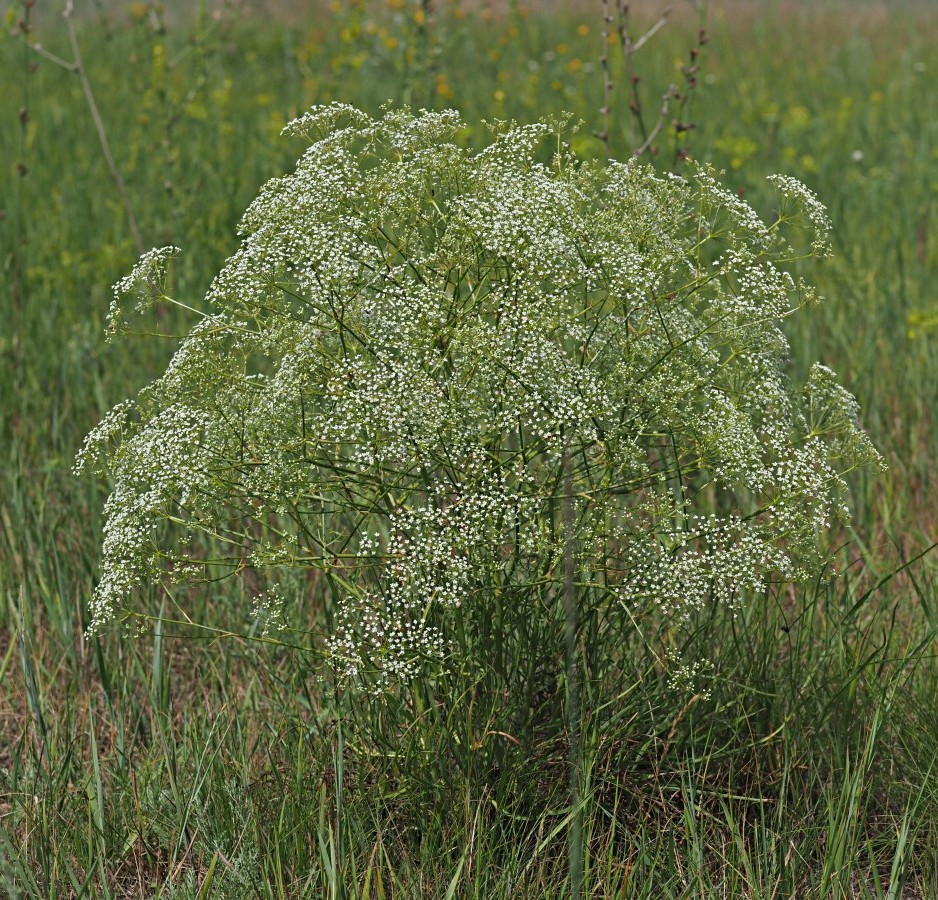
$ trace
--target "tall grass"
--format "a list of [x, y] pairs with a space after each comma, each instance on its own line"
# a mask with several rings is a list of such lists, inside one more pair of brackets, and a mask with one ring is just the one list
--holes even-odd
[[[844, 7], [794, 3], [715, 7], [692, 112], [691, 152], [727, 169], [727, 180], [756, 203], [768, 202], [761, 176], [779, 170], [805, 179], [833, 212], [837, 256], [807, 273], [829, 300], [792, 324], [797, 365], [821, 358], [858, 394], [868, 427], [892, 471], [854, 484], [856, 519], [839, 555], [843, 578], [810, 591], [765, 596], [735, 617], [713, 612], [682, 631], [662, 622], [655, 635], [614, 650], [616, 694], [597, 681], [580, 684], [580, 809], [570, 806], [563, 685], [544, 683], [522, 724], [503, 713], [517, 699], [455, 693], [444, 679], [404, 698], [369, 704], [317, 679], [304, 655], [179, 624], [163, 624], [138, 640], [86, 635], [88, 599], [96, 576], [102, 492], [67, 472], [83, 435], [105, 410], [162, 370], [173, 343], [137, 337], [105, 348], [100, 338], [111, 285], [134, 262], [134, 243], [76, 77], [5, 33], [0, 40], [0, 153], [8, 176], [0, 193], [0, 360], [0, 893], [12, 897], [562, 897], [568, 889], [570, 823], [581, 817], [583, 895], [627, 897], [926, 897], [938, 894], [938, 722], [934, 644], [938, 602], [929, 556], [893, 573], [935, 541], [934, 459], [937, 359], [935, 334], [909, 335], [909, 314], [934, 312], [938, 113], [930, 80], [938, 68], [938, 16], [926, 5]], [[344, 99], [375, 112], [384, 100], [461, 108], [467, 120], [512, 116], [525, 121], [564, 108], [585, 119], [577, 151], [601, 156], [598, 10], [466, 10], [442, 4], [430, 22], [417, 22], [418, 4], [371, 4], [302, 22], [205, 16], [160, 26], [146, 10], [106, 22], [86, 13], [78, 31], [88, 75], [146, 244], [184, 247], [174, 271], [176, 297], [197, 299], [235, 244], [236, 219], [264, 180], [284, 170], [297, 149], [275, 136], [283, 122], [313, 102]], [[651, 104], [686, 56], [689, 24], [676, 21], [648, 44], [640, 63]], [[238, 597], [208, 595], [194, 619], [242, 635]], [[68, 35], [55, 17], [44, 17], [30, 39], [69, 59]], [[663, 649], [711, 664], [680, 684], [666, 678]], [[628, 113], [615, 69], [612, 152], [627, 152]], [[191, 323], [167, 312], [157, 326], [171, 336]]]

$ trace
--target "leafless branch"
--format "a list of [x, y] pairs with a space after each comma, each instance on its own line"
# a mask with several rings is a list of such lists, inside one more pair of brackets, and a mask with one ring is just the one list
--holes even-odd
[[662, 103], [656, 123], [646, 137], [641, 145], [633, 150], [633, 154], [636, 158], [640, 157], [651, 149], [655, 139], [663, 127], [669, 113], [670, 107], [670, 103], [676, 94], [677, 90], [676, 86], [672, 84], [662, 98]]
[[33, 49], [65, 68], [76, 73], [79, 77], [86, 102], [96, 130], [103, 156], [122, 201], [136, 248], [138, 253], [142, 255], [144, 251], [144, 246], [130, 199], [123, 179], [112, 154], [103, 121], [98, 108], [91, 85], [83, 64], [75, 26], [72, 16], [73, 10], [73, 0], [66, 0], [65, 9], [62, 15], [65, 19], [74, 60], [71, 64], [34, 46]]
[[49, 51], [40, 43], [28, 43], [29, 48], [36, 53], [60, 67], [70, 72], [77, 72], [77, 64], [66, 60]]
[[[602, 49], [600, 64], [603, 80], [603, 106], [599, 111], [602, 118], [602, 130], [594, 133], [606, 146], [608, 154], [610, 146], [610, 122], [612, 111], [613, 80], [608, 48], [614, 28], [631, 94], [629, 108], [635, 123], [637, 134], [632, 152], [636, 158], [650, 152], [653, 156], [658, 150], [655, 142], [673, 112], [671, 123], [675, 138], [675, 165], [687, 155], [680, 143], [682, 135], [696, 127], [686, 120], [690, 97], [697, 84], [698, 58], [701, 47], [707, 42], [706, 31], [701, 27], [695, 45], [690, 48], [688, 65], [683, 66], [683, 90], [673, 83], [663, 96], [657, 118], [649, 128], [639, 86], [641, 79], [635, 70], [634, 55], [665, 27], [672, 13], [672, 7], [666, 7], [652, 26], [635, 39], [632, 35], [630, 17], [630, 0], [615, 0], [615, 10], [613, 15], [610, 0], [602, 0]], [[702, 0], [699, 6], [706, 11], [706, 0]]]
[[658, 21], [643, 35], [637, 40], [632, 42], [628, 52], [634, 54], [657, 33], [660, 29], [664, 27], [672, 11], [669, 6], [662, 13]]

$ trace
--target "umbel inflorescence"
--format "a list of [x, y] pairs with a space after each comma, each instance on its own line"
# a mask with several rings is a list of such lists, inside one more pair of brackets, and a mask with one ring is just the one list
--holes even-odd
[[[394, 111], [377, 121], [349, 106], [316, 107], [284, 129], [311, 142], [292, 175], [269, 181], [242, 219], [243, 244], [218, 275], [209, 292], [210, 311], [185, 338], [162, 377], [112, 411], [90, 435], [76, 465], [109, 473], [115, 486], [107, 503], [101, 579], [92, 602], [96, 625], [131, 613], [134, 588], [147, 581], [199, 581], [264, 569], [274, 585], [293, 569], [319, 570], [305, 582], [309, 609], [329, 608], [328, 650], [339, 671], [377, 686], [405, 682], [457, 647], [469, 624], [510, 606], [519, 621], [549, 608], [563, 579], [564, 509], [572, 513], [577, 593], [592, 611], [653, 605], [681, 617], [711, 603], [738, 605], [774, 582], [804, 578], [823, 557], [822, 534], [834, 516], [846, 516], [844, 473], [881, 460], [858, 424], [856, 403], [826, 367], [816, 365], [798, 390], [786, 374], [790, 352], [779, 322], [813, 296], [783, 268], [800, 253], [827, 253], [828, 219], [814, 195], [793, 179], [777, 177], [778, 214], [770, 226], [704, 167], [667, 179], [636, 163], [580, 164], [563, 142], [563, 122], [493, 126], [490, 144], [477, 153], [460, 146], [458, 114]], [[152, 252], [118, 287], [141, 307], [163, 298], [166, 249]], [[121, 330], [124, 314], [120, 301], [111, 307], [112, 330]]]

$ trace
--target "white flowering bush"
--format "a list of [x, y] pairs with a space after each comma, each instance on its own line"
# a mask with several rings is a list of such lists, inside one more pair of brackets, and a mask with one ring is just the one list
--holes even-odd
[[[563, 122], [493, 126], [490, 145], [476, 153], [457, 142], [463, 124], [456, 113], [387, 112], [379, 121], [345, 105], [314, 108], [284, 130], [310, 141], [293, 174], [269, 181], [242, 219], [243, 245], [218, 274], [207, 296], [211, 309], [184, 339], [164, 374], [133, 401], [118, 405], [89, 436], [76, 465], [110, 475], [101, 578], [91, 605], [96, 626], [133, 614], [135, 588], [150, 581], [199, 582], [266, 569], [273, 587], [254, 604], [278, 621], [272, 602], [291, 584], [310, 619], [291, 626], [311, 630], [316, 610], [327, 610], [325, 647], [340, 673], [374, 688], [404, 684], [437, 662], [470, 651], [473, 633], [511, 631], [511, 646], [522, 647], [526, 624], [552, 615], [563, 589], [565, 510], [572, 507], [575, 587], [585, 623], [652, 605], [683, 618], [713, 603], [735, 608], [776, 582], [809, 578], [824, 556], [823, 534], [834, 516], [846, 517], [844, 473], [881, 460], [857, 422], [857, 404], [825, 366], [814, 366], [801, 389], [789, 381], [789, 348], [780, 323], [813, 295], [784, 269], [799, 254], [827, 254], [828, 218], [815, 196], [792, 178], [775, 178], [780, 207], [771, 225], [702, 166], [682, 178], [662, 178], [635, 162], [580, 165], [563, 142]], [[117, 288], [110, 329], [123, 328], [126, 294], [141, 308], [164, 299], [166, 249], [150, 253]], [[321, 577], [289, 581], [291, 570], [319, 570]]]

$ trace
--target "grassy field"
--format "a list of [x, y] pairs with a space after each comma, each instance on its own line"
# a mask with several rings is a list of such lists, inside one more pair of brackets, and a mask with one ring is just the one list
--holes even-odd
[[[938, 539], [934, 460], [938, 439], [938, 292], [938, 13], [930, 3], [713, 2], [705, 22], [683, 8], [636, 56], [645, 111], [652, 116], [668, 83], [679, 82], [702, 24], [709, 35], [684, 120], [695, 125], [679, 143], [664, 129], [656, 162], [666, 169], [681, 149], [726, 171], [725, 181], [768, 215], [767, 173], [792, 173], [815, 190], [833, 215], [835, 257], [804, 269], [826, 300], [788, 323], [797, 375], [822, 359], [858, 397], [865, 425], [890, 466], [887, 474], [853, 479], [854, 525], [832, 537], [842, 579], [755, 601], [735, 618], [717, 611], [667, 639], [686, 657], [710, 661], [693, 690], [678, 694], [645, 644], [621, 649], [624, 690], [612, 698], [588, 684], [582, 702], [583, 802], [569, 807], [562, 715], [515, 735], [505, 723], [511, 697], [482, 708], [438, 685], [372, 705], [319, 679], [310, 654], [158, 622], [141, 637], [87, 635], [87, 602], [97, 576], [105, 486], [69, 473], [82, 438], [108, 408], [160, 373], [194, 316], [167, 310], [150, 324], [170, 338], [132, 336], [106, 346], [102, 337], [112, 284], [129, 270], [142, 248], [173, 243], [184, 249], [173, 270], [175, 295], [198, 307], [213, 274], [237, 246], [236, 221], [265, 180], [287, 170], [303, 147], [278, 132], [308, 105], [340, 98], [375, 113], [385, 101], [460, 110], [468, 122], [570, 111], [585, 123], [572, 145], [583, 157], [602, 157], [601, 5], [449, 3], [371, 0], [300, 17], [228, 6], [164, 19], [156, 4], [86, 5], [77, 20], [77, 42], [121, 187], [107, 163], [63, 19], [48, 9], [13, 3], [0, 43], [0, 323], [0, 896], [39, 898], [562, 897], [570, 894], [569, 826], [582, 820], [584, 897], [897, 898], [938, 896], [938, 591], [930, 545]], [[192, 620], [247, 635], [249, 602], [230, 587], [193, 598]], [[614, 54], [609, 153], [625, 158], [637, 142], [625, 76]], [[650, 26], [655, 6], [635, 3]]]

